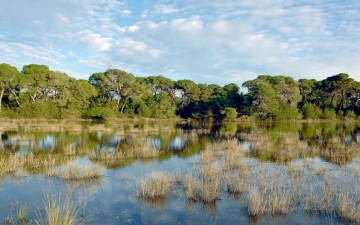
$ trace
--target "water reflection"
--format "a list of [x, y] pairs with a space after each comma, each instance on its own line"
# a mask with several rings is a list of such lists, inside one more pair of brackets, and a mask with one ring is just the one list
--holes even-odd
[[181, 157], [191, 157], [201, 150], [208, 142], [235, 137], [251, 151], [251, 156], [264, 160], [269, 160], [283, 162], [290, 161], [296, 158], [319, 156], [326, 160], [340, 164], [345, 163], [357, 156], [356, 151], [357, 146], [360, 142], [360, 129], [358, 124], [332, 123], [236, 123], [214, 124], [206, 122], [190, 121], [192, 122], [120, 122], [116, 124], [85, 123], [65, 124], [67, 123], [55, 124], [55, 122], [42, 124], [28, 122], [20, 124], [3, 125], [1, 134], [0, 149], [5, 152], [15, 153], [19, 155], [26, 155], [35, 152], [44, 152], [54, 154], [89, 156], [92, 160], [101, 161], [109, 168], [118, 168], [133, 162], [133, 160], [125, 159], [103, 160], [87, 155], [85, 149], [93, 155], [93, 150], [110, 154], [124, 153], [133, 147], [134, 143], [144, 139], [149, 147], [153, 147], [160, 152], [159, 158], [164, 159], [175, 154]]

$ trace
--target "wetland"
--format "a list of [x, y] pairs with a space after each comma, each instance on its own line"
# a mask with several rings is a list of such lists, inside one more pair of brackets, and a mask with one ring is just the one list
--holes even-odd
[[2, 120], [0, 126], [0, 220], [5, 224], [65, 224], [82, 224], [280, 224], [354, 224], [360, 222], [360, 126], [356, 123], [275, 122], [263, 123], [229, 123], [217, 124], [198, 122], [162, 120], [158, 121], [121, 121], [105, 123], [84, 121]]

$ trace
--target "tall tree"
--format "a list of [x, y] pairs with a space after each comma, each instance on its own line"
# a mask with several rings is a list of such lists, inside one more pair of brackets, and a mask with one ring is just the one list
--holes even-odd
[[117, 109], [119, 109], [120, 103], [122, 96], [121, 92], [125, 93], [130, 91], [128, 90], [123, 90], [131, 87], [129, 86], [135, 82], [135, 76], [126, 72], [122, 70], [116, 69], [108, 69], [105, 73], [106, 80], [109, 82], [110, 90], [110, 92], [113, 92], [117, 97]]
[[51, 72], [48, 67], [49, 66], [44, 65], [30, 64], [24, 66], [21, 73], [23, 74], [24, 78], [24, 82], [26, 82], [26, 90], [30, 97], [30, 101], [33, 105], [39, 98], [46, 96], [45, 91], [46, 93], [47, 83], [47, 78], [51, 73]]
[[349, 75], [345, 73], [340, 73], [340, 74], [329, 77], [322, 81], [322, 85], [321, 87], [325, 92], [329, 93], [331, 101], [330, 101], [333, 107], [337, 108], [338, 110], [342, 110], [346, 109], [347, 105], [347, 96], [354, 81], [352, 78], [349, 78]]
[[154, 89], [154, 94], [155, 98], [158, 98], [157, 94], [158, 95], [164, 92], [169, 95], [171, 102], [172, 105], [175, 106], [175, 97], [176, 89], [173, 81], [172, 80], [161, 75], [158, 76], [149, 76], [147, 79], [149, 83]]
[[182, 104], [181, 102], [181, 107], [183, 108], [193, 102], [197, 101], [199, 98], [199, 90], [198, 86], [194, 82], [190, 80], [184, 79], [185, 80], [180, 80], [176, 82], [175, 86], [179, 91], [181, 96]]
[[20, 74], [16, 67], [14, 67], [8, 64], [2, 63], [4, 64], [0, 64], [0, 112], [1, 114], [2, 106], [2, 99], [4, 94], [6, 90], [11, 91], [13, 87], [12, 88], [12, 83], [16, 78]]

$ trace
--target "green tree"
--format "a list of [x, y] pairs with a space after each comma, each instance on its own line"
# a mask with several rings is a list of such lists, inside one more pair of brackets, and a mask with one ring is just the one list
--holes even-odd
[[147, 78], [148, 82], [154, 89], [154, 95], [156, 99], [158, 95], [165, 92], [166, 93], [167, 93], [170, 98], [169, 99], [171, 100], [171, 104], [175, 107], [176, 106], [175, 97], [176, 90], [175, 86], [174, 81], [161, 75], [157, 76], [150, 76]]
[[47, 85], [47, 78], [51, 73], [51, 72], [48, 67], [49, 66], [44, 65], [30, 64], [24, 66], [21, 73], [24, 79], [22, 81], [26, 84], [25, 87], [27, 93], [29, 94], [30, 98], [30, 102], [33, 104], [39, 99], [43, 98], [41, 97], [46, 97]]
[[299, 88], [300, 94], [302, 98], [302, 103], [304, 104], [310, 100], [310, 94], [313, 90], [316, 85], [316, 82], [318, 82], [314, 79], [301, 79], [297, 82], [299, 83]]
[[264, 119], [295, 119], [299, 117], [299, 113], [297, 109], [297, 105], [301, 100], [298, 84], [293, 78], [285, 76], [279, 76], [259, 75], [255, 80], [247, 81], [242, 85], [247, 88], [252, 100], [252, 111], [255, 116]]
[[76, 79], [69, 76], [65, 73], [59, 71], [55, 71], [50, 73], [47, 77], [47, 85], [49, 94], [52, 98], [55, 103], [55, 99], [64, 101], [65, 102], [70, 98], [71, 92], [70, 88], [75, 81]]
[[5, 91], [13, 92], [13, 83], [14, 81], [20, 73], [19, 72], [16, 67], [14, 67], [8, 64], [2, 63], [4, 64], [0, 64], [0, 112], [1, 114], [2, 106], [2, 99], [4, 95]]
[[233, 120], [237, 118], [238, 114], [235, 108], [227, 107], [223, 110], [222, 111], [223, 116], [224, 114], [224, 119], [227, 120]]
[[347, 107], [347, 100], [348, 102], [347, 95], [348, 93], [351, 89], [351, 87], [354, 82], [353, 78], [349, 78], [349, 75], [344, 73], [340, 73], [340, 74], [329, 77], [322, 81], [321, 88], [324, 92], [328, 94], [328, 96], [327, 96], [330, 100], [331, 105], [337, 109], [338, 110], [342, 110], [344, 111]]
[[252, 98], [252, 114], [253, 114], [261, 119], [267, 119], [272, 118], [272, 115], [277, 112], [278, 108], [279, 108], [279, 104], [276, 100], [275, 90], [273, 89], [269, 83], [259, 80], [256, 80], [252, 81], [248, 81], [243, 84], [243, 86], [248, 88], [249, 94]]
[[184, 79], [186, 80], [180, 80], [176, 82], [175, 86], [179, 92], [181, 96], [181, 107], [183, 108], [191, 103], [195, 102], [195, 101], [199, 100], [199, 89], [197, 85], [193, 81]]
[[[125, 93], [130, 93], [131, 91], [130, 85], [134, 83], [135, 81], [135, 76], [126, 72], [122, 70], [116, 69], [108, 69], [105, 73], [105, 82], [107, 82], [109, 87], [109, 92], [112, 92], [117, 98], [117, 111], [119, 108], [122, 97], [128, 98]], [[123, 108], [122, 106], [121, 113], [123, 112]]]

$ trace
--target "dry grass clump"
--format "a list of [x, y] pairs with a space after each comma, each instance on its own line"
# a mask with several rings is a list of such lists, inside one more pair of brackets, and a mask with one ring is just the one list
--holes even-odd
[[329, 167], [325, 165], [320, 165], [316, 167], [315, 166], [313, 173], [318, 176], [322, 176], [330, 174], [329, 173]]
[[211, 150], [210, 148], [206, 148], [200, 155], [198, 161], [201, 164], [208, 164], [216, 160], [217, 160], [218, 156], [218, 152], [214, 151], [211, 147]]
[[238, 140], [235, 138], [230, 138], [228, 139], [216, 142], [209, 144], [206, 146], [206, 150], [221, 151], [234, 150], [238, 150], [239, 147], [240, 149], [240, 145], [238, 144]]
[[174, 177], [169, 174], [165, 172], [153, 172], [147, 177], [141, 180], [138, 186], [137, 191], [138, 196], [145, 198], [152, 199], [165, 198], [169, 190], [173, 187], [174, 183]]
[[218, 179], [212, 181], [212, 182], [205, 180], [204, 179], [190, 173], [186, 177], [184, 183], [185, 195], [187, 199], [195, 201], [201, 201], [206, 203], [210, 203], [214, 202], [219, 198], [220, 190], [220, 180]]
[[73, 180], [86, 179], [91, 179], [100, 178], [105, 172], [105, 168], [102, 166], [97, 164], [91, 163], [87, 163], [81, 164], [78, 162], [70, 162], [68, 165], [55, 168], [51, 169], [47, 172], [47, 175], [51, 177], [59, 177], [63, 179]]
[[19, 222], [23, 224], [24, 223], [26, 222], [28, 217], [30, 213], [31, 206], [27, 203], [20, 203], [19, 206], [17, 216]]
[[358, 222], [360, 222], [360, 213], [357, 206], [355, 206], [353, 202], [349, 196], [349, 193], [343, 192], [339, 194], [339, 201], [338, 205], [337, 210], [336, 210], [340, 218], [347, 220]]
[[292, 210], [293, 210], [293, 205], [292, 196], [285, 190], [280, 190], [282, 189], [272, 191], [268, 193], [264, 193], [257, 188], [251, 188], [248, 194], [247, 199], [248, 214], [251, 216], [257, 216], [263, 214], [269, 214], [273, 215], [278, 213], [285, 214]]
[[185, 194], [186, 198], [192, 200], [196, 201], [209, 202], [215, 202], [219, 198], [221, 187], [220, 177], [221, 175], [221, 167], [217, 161], [207, 164], [200, 164], [200, 169], [189, 172], [186, 177], [184, 183]]
[[237, 169], [239, 170], [243, 170], [245, 167], [243, 160], [243, 158], [245, 154], [243, 150], [244, 149], [238, 148], [237, 149], [231, 150], [226, 151], [224, 154], [224, 162], [223, 169], [225, 170], [229, 170], [231, 171]]
[[315, 192], [314, 187], [310, 188], [310, 189], [308, 194], [304, 196], [303, 201], [303, 209], [307, 212], [320, 212], [322, 208], [322, 206], [320, 196], [318, 196]]
[[130, 157], [139, 158], [149, 158], [156, 157], [160, 155], [160, 152], [156, 147], [152, 145], [150, 141], [146, 139], [141, 139], [133, 143], [131, 150], [126, 152], [126, 156]]
[[46, 199], [44, 202], [46, 218], [39, 217], [38, 219], [34, 221], [34, 224], [39, 225], [72, 225], [81, 224], [85, 223], [85, 218], [80, 218], [80, 209], [77, 205], [77, 202], [71, 201], [71, 196], [63, 196], [59, 195], [57, 196], [50, 193], [46, 195]]
[[24, 168], [29, 171], [35, 171], [39, 172], [42, 171], [46, 171], [50, 169], [55, 167], [57, 165], [66, 163], [66, 159], [59, 156], [60, 155], [54, 154], [48, 154], [44, 157], [35, 156], [32, 154], [30, 154], [26, 156], [25, 155], [25, 159]]
[[247, 191], [246, 197], [247, 201], [248, 214], [251, 216], [255, 216], [263, 214], [269, 214], [273, 215], [278, 213], [285, 214], [295, 209], [294, 208], [296, 198], [291, 181], [285, 176], [279, 172], [276, 168], [272, 168], [269, 164], [261, 164], [257, 166], [256, 179], [254, 179], [252, 184]]
[[247, 204], [248, 214], [252, 216], [257, 216], [262, 214], [266, 212], [266, 207], [264, 203], [264, 200], [261, 195], [258, 189], [254, 187], [252, 187], [249, 192], [248, 195], [247, 200]]
[[244, 192], [248, 189], [247, 186], [248, 184], [246, 179], [244, 179], [236, 174], [226, 174], [225, 176], [225, 180], [227, 185], [227, 189], [229, 193], [234, 194], [240, 194]]
[[25, 158], [23, 156], [19, 156], [15, 154], [11, 154], [0, 159], [0, 177], [6, 174], [10, 173], [14, 173], [17, 171], [22, 169], [24, 165], [25, 162]]
[[302, 164], [298, 164], [296, 163], [292, 162], [288, 164], [287, 169], [287, 173], [290, 174], [302, 174], [304, 171], [303, 165]]

